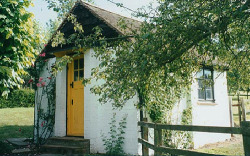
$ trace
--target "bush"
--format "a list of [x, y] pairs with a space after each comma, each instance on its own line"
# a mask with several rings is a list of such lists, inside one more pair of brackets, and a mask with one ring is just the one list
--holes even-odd
[[0, 97], [0, 108], [5, 108], [22, 107], [33, 107], [35, 102], [35, 91], [30, 89], [18, 89], [20, 90], [15, 90], [12, 92], [10, 94], [7, 99]]
[[105, 146], [106, 154], [112, 156], [121, 155], [125, 155], [125, 153], [123, 149], [124, 139], [125, 139], [123, 135], [125, 134], [126, 123], [127, 115], [123, 116], [122, 120], [119, 122], [119, 126], [117, 127], [116, 121], [117, 123], [116, 117], [116, 113], [114, 113], [112, 119], [111, 117], [111, 122], [109, 123], [110, 127], [110, 131], [108, 132], [109, 136], [110, 137], [108, 137], [103, 134], [102, 135], [102, 140], [104, 143], [103, 145]]

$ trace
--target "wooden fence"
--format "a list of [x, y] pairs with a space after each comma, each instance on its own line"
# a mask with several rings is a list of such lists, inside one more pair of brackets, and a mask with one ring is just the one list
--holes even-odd
[[[246, 110], [246, 106], [245, 105], [246, 101], [249, 98], [247, 97], [247, 99], [242, 98], [242, 96], [246, 96], [245, 95], [241, 95], [237, 95], [237, 97], [231, 96], [229, 98], [230, 112], [232, 115], [232, 107], [238, 107], [239, 123], [241, 123], [241, 121], [246, 121], [246, 112], [247, 114], [249, 110]], [[233, 104], [233, 101], [237, 101], [237, 104]], [[247, 94], [246, 97], [247, 96], [248, 96]], [[232, 119], [232, 116], [231, 117]]]
[[[250, 155], [250, 121], [242, 121], [241, 125], [242, 126], [237, 128], [235, 127], [224, 127], [204, 126], [182, 125], [170, 125], [145, 122], [148, 120], [144, 119], [143, 121], [138, 122], [138, 126], [141, 126], [142, 130], [142, 138], [138, 138], [138, 142], [142, 144], [142, 154], [145, 155], [149, 155], [149, 148], [155, 151], [155, 155], [160, 155], [168, 153], [170, 154], [181, 155], [204, 155], [214, 155], [215, 154], [210, 154], [193, 151], [191, 150], [177, 149], [166, 147], [163, 146], [162, 141], [162, 130], [170, 130], [189, 131], [204, 132], [219, 133], [240, 134], [242, 134], [243, 138], [243, 143], [245, 155], [248, 156]], [[149, 143], [148, 140], [148, 128], [150, 128], [154, 129], [154, 144]]]

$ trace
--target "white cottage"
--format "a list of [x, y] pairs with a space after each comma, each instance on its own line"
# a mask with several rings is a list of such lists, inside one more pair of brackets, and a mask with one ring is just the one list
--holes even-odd
[[[101, 134], [106, 135], [110, 128], [109, 123], [115, 111], [119, 122], [126, 113], [127, 115], [127, 127], [125, 130], [124, 151], [129, 154], [141, 154], [141, 146], [138, 142], [138, 138], [141, 136], [139, 127], [137, 126], [137, 122], [140, 121], [140, 112], [134, 105], [139, 98], [135, 97], [128, 102], [122, 110], [113, 110], [111, 104], [101, 105], [98, 100], [98, 96], [91, 93], [90, 88], [97, 82], [93, 81], [90, 85], [83, 86], [81, 79], [90, 77], [91, 69], [99, 66], [99, 61], [93, 56], [94, 50], [90, 48], [82, 55], [74, 58], [74, 61], [66, 65], [57, 75], [55, 79], [55, 96], [53, 97], [55, 101], [55, 117], [53, 123], [52, 132], [47, 135], [41, 134], [45, 124], [44, 118], [39, 119], [38, 116], [41, 109], [44, 112], [49, 109], [48, 104], [49, 95], [42, 97], [42, 87], [38, 87], [36, 96], [35, 127], [34, 135], [40, 134], [43, 137], [52, 137], [61, 140], [69, 140], [73, 135], [75, 140], [88, 140], [86, 147], [89, 148], [91, 153], [105, 153]], [[226, 72], [222, 74], [211, 69], [204, 69], [197, 74], [197, 78], [192, 85], [190, 94], [192, 109], [192, 125], [230, 126], [230, 119], [228, 99]], [[83, 2], [77, 2], [70, 12], [76, 16], [79, 23], [81, 23], [86, 35], [90, 34], [92, 29], [96, 26], [103, 28], [103, 34], [108, 38], [113, 38], [126, 33], [117, 26], [117, 23], [122, 17], [126, 22], [133, 23], [132, 27], [137, 28], [141, 22], [128, 18], [119, 15]], [[50, 77], [50, 67], [64, 55], [72, 55], [72, 45], [65, 45], [61, 47], [51, 47], [51, 40], [41, 52], [50, 57], [39, 76], [44, 78], [39, 83]], [[208, 143], [222, 141], [230, 137], [231, 135], [206, 133], [197, 133], [193, 134], [194, 147], [196, 148]], [[64, 19], [58, 30], [68, 36], [75, 31], [71, 23]], [[175, 107], [173, 111], [174, 113], [173, 117], [177, 117], [187, 106], [186, 98], [183, 98]], [[200, 89], [203, 79], [201, 77], [210, 78], [214, 81], [214, 86], [205, 86], [205, 91]], [[50, 141], [45, 144], [47, 148], [60, 148], [60, 145], [54, 146]], [[69, 147], [61, 146], [64, 150]]]

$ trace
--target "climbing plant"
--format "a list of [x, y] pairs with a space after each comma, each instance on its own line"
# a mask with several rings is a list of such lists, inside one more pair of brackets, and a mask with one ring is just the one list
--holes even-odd
[[[169, 110], [165, 110], [162, 116], [161, 121], [162, 123], [171, 125], [172, 124], [188, 125], [192, 125], [192, 111], [191, 96], [190, 92], [187, 92], [187, 94], [183, 95], [182, 98], [185, 99], [185, 103], [183, 99], [182, 102], [176, 102], [175, 107]], [[192, 132], [184, 131], [177, 131], [167, 130], [163, 130], [162, 136], [163, 138], [163, 142], [166, 147], [176, 148], [185, 149], [192, 149], [193, 147], [193, 137]], [[182, 110], [179, 110], [179, 105], [186, 106], [186, 108]]]
[[124, 155], [125, 153], [123, 149], [124, 141], [125, 138], [124, 137], [126, 127], [126, 123], [127, 115], [124, 115], [118, 125], [117, 127], [117, 124], [116, 113], [113, 113], [113, 115], [109, 124], [110, 125], [110, 129], [108, 133], [108, 135], [104, 134], [102, 134], [102, 139], [104, 147], [105, 145], [106, 154], [111, 155]]
[[[54, 130], [55, 116], [55, 76], [53, 72], [53, 69], [55, 66], [54, 62], [52, 65], [49, 61], [51, 59], [45, 55], [47, 54], [41, 52], [37, 58], [35, 63], [31, 69], [30, 68], [30, 73], [32, 77], [29, 81], [29, 83], [33, 84], [34, 87], [36, 91], [35, 96], [35, 112], [36, 112], [34, 129], [34, 143], [35, 141], [37, 147], [41, 146], [40, 145], [45, 143], [46, 139], [52, 135]], [[43, 74], [47, 76], [45, 77], [41, 77]]]
[[[35, 133], [34, 140], [37, 146], [41, 146], [40, 145], [45, 143], [46, 139], [50, 137], [53, 133], [54, 129], [55, 117], [55, 77], [48, 77], [46, 78], [40, 77], [38, 83], [36, 83], [37, 88], [36, 95], [36, 103], [35, 108], [36, 112], [35, 125]], [[48, 103], [47, 104], [47, 105], [44, 104]]]

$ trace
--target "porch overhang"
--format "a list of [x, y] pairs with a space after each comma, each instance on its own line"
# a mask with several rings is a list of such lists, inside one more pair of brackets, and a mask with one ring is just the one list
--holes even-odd
[[70, 56], [80, 53], [81, 54], [83, 54], [86, 49], [82, 48], [81, 49], [77, 49], [73, 47], [69, 48], [68, 48], [56, 50], [49, 53], [49, 54], [54, 56], [58, 58], [65, 56], [65, 55]]

